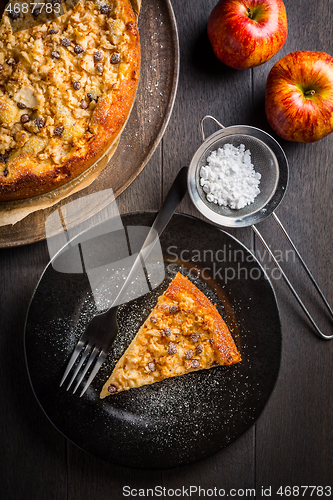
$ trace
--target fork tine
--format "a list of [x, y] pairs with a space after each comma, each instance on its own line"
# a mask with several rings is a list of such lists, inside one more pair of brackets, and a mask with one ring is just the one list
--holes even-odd
[[75, 393], [78, 387], [82, 381], [84, 377], [94, 360], [100, 348], [96, 347], [94, 347], [93, 351], [92, 351], [90, 356], [79, 379], [75, 388], [73, 392], [73, 394]]
[[93, 346], [93, 344], [91, 344], [88, 342], [82, 354], [80, 361], [75, 370], [73, 375], [67, 388], [67, 392], [68, 391], [79, 372], [85, 360], [90, 353]]
[[96, 375], [98, 371], [105, 359], [107, 354], [102, 350], [99, 355], [99, 356], [91, 373], [85, 386], [80, 395], [81, 398], [87, 389]]
[[84, 343], [81, 339], [77, 344], [73, 353], [68, 363], [64, 374], [60, 383], [60, 388], [67, 377], [68, 374], [75, 362], [81, 351], [83, 346], [84, 346]]

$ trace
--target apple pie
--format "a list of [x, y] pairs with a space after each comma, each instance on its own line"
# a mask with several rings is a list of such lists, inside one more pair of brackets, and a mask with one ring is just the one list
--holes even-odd
[[139, 387], [157, 382], [169, 377], [179, 376], [194, 371], [210, 368], [217, 365], [232, 365], [242, 360], [228, 328], [215, 307], [203, 293], [187, 278], [178, 273], [164, 293], [160, 296], [156, 305], [115, 367], [110, 377], [104, 385], [100, 395], [101, 398], [126, 390]]
[[[137, 24], [130, 0], [81, 0], [64, 14], [47, 21], [46, 9], [25, 10], [27, 5], [35, 6], [22, 0], [16, 0], [15, 6], [22, 4], [22, 12], [5, 10], [0, 23], [0, 201], [23, 199], [47, 192], [66, 183], [89, 168], [105, 152], [116, 143], [130, 113], [138, 83], [140, 67], [140, 44]], [[46, 6], [59, 6], [60, 0], [51, 0]]]

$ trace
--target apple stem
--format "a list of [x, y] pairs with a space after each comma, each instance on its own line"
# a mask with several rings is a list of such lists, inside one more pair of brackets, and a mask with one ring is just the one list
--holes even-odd
[[315, 95], [316, 91], [312, 89], [310, 90], [305, 91], [305, 95], [311, 95], [311, 96]]
[[252, 19], [252, 12], [250, 8], [247, 8], [247, 13], [249, 18]]

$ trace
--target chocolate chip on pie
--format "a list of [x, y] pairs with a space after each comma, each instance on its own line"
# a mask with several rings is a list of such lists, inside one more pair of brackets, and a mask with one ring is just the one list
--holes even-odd
[[188, 350], [186, 351], [184, 356], [186, 360], [190, 360], [193, 356], [194, 355], [193, 350]]
[[82, 46], [80, 45], [75, 45], [74, 50], [75, 54], [79, 55], [80, 54], [84, 52], [84, 50]]
[[203, 352], [203, 348], [202, 345], [198, 345], [196, 348], [196, 354], [199, 355]]
[[118, 64], [120, 61], [120, 55], [118, 53], [114, 53], [114, 55], [113, 53], [110, 59], [111, 64]]
[[30, 121], [30, 118], [28, 114], [22, 114], [20, 120], [22, 124], [24, 124]]
[[71, 41], [67, 38], [66, 37], [61, 39], [61, 44], [65, 47], [69, 47], [71, 45]]
[[118, 389], [117, 388], [114, 384], [110, 384], [108, 387], [108, 392], [112, 394], [112, 393], [116, 393]]
[[104, 5], [102, 5], [99, 10], [101, 14], [106, 15], [108, 15], [110, 12], [110, 6], [106, 4]]
[[177, 349], [176, 345], [172, 342], [170, 342], [167, 349], [167, 352], [172, 355], [172, 354], [176, 354], [177, 353]]
[[198, 342], [200, 339], [200, 335], [197, 333], [193, 333], [190, 335], [190, 339], [194, 342]]
[[58, 126], [54, 128], [54, 135], [57, 136], [61, 136], [64, 130], [64, 127], [62, 126]]
[[101, 51], [98, 51], [94, 53], [94, 60], [97, 62], [99, 62], [103, 60], [103, 55]]
[[74, 81], [72, 85], [74, 86], [72, 87], [76, 90], [79, 90], [81, 87], [81, 85], [79, 81]]
[[35, 121], [36, 126], [40, 129], [44, 127], [45, 125], [45, 119], [40, 117], [38, 118], [36, 118]]

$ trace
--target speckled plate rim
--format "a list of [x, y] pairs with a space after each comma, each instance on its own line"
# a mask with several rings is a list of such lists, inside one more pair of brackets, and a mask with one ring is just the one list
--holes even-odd
[[[225, 235], [245, 250], [245, 252], [250, 253], [255, 263], [261, 270], [266, 279], [273, 296], [275, 304], [278, 322], [279, 336], [280, 343], [278, 357], [279, 355], [278, 365], [274, 382], [269, 395], [260, 411], [259, 415], [253, 420], [247, 429], [238, 437], [227, 445], [204, 457], [183, 463], [175, 464], [165, 467], [154, 466], [150, 467], [142, 467], [135, 465], [131, 465], [119, 463], [112, 461], [107, 461], [122, 467], [128, 468], [150, 470], [162, 470], [175, 468], [199, 462], [209, 457], [227, 449], [232, 446], [249, 433], [257, 423], [260, 418], [263, 414], [275, 390], [278, 378], [280, 373], [283, 342], [281, 316], [274, 288], [264, 268], [248, 248], [235, 237], [231, 235], [227, 232], [213, 224], [193, 216], [186, 214], [175, 212], [174, 216], [179, 216], [190, 221], [199, 222], [211, 227], [215, 230], [219, 231]], [[34, 395], [40, 407], [47, 418], [56, 430], [71, 443], [86, 453], [105, 460], [97, 454], [87, 450], [82, 446], [67, 436], [58, 426], [53, 423], [52, 419], [44, 409], [36, 393], [30, 374], [26, 349], [26, 331], [30, 309], [35, 297], [36, 293], [42, 282], [45, 274], [51, 263], [50, 261], [45, 268], [36, 286], [31, 299], [29, 305], [25, 321], [24, 332], [24, 355], [28, 378]], [[122, 217], [140, 216], [149, 215], [156, 215], [157, 211], [147, 210], [148, 211], [131, 212], [122, 214]]]

